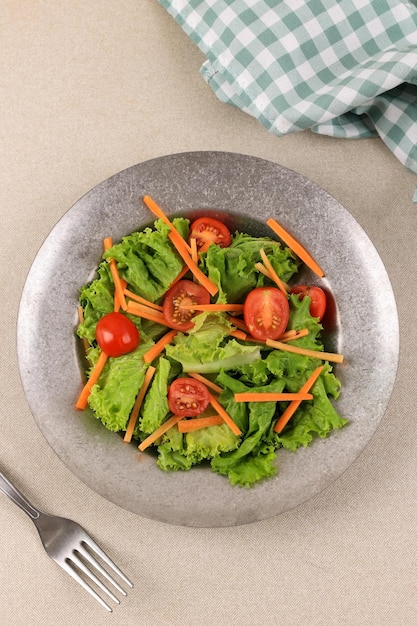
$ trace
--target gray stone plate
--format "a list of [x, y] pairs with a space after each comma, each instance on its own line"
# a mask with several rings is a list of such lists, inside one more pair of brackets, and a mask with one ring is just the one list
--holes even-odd
[[[34, 260], [22, 294], [17, 331], [18, 356], [22, 382], [32, 413], [43, 435], [66, 466], [89, 487], [117, 505], [142, 516], [177, 525], [209, 527], [240, 525], [275, 516], [312, 498], [341, 475], [365, 448], [385, 412], [395, 379], [399, 347], [397, 310], [390, 282], [380, 258], [364, 231], [345, 209], [323, 189], [297, 173], [271, 162], [239, 154], [216, 152], [198, 152], [169, 155], [135, 165], [99, 184], [71, 207], [49, 234]], [[102, 238], [111, 236], [113, 241], [154, 221], [140, 198], [149, 193], [168, 213], [195, 216], [201, 209], [223, 219], [229, 226], [256, 235], [272, 234], [263, 223], [272, 215], [298, 237], [325, 270], [326, 278], [320, 281], [307, 273], [301, 279], [322, 284], [331, 300], [324, 333], [325, 349], [344, 353], [345, 363], [334, 368], [344, 387], [336, 407], [351, 422], [347, 427], [294, 453], [278, 451], [278, 475], [249, 489], [230, 486], [228, 480], [201, 466], [188, 472], [165, 473], [158, 468], [152, 453], [139, 453], [136, 446], [124, 443], [120, 435], [107, 431], [88, 411], [80, 412], [73, 407], [81, 388], [81, 357], [75, 334], [78, 289], [93, 276], [102, 253]]]

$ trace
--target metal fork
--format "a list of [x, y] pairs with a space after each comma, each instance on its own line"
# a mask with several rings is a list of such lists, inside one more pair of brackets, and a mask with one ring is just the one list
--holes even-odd
[[47, 514], [39, 510], [29, 502], [25, 496], [0, 471], [0, 491], [7, 496], [30, 517], [37, 529], [44, 547], [48, 555], [69, 574], [109, 612], [113, 610], [87, 581], [91, 581], [104, 593], [108, 595], [115, 603], [120, 604], [119, 599], [106, 586], [94, 572], [89, 569], [90, 565], [105, 580], [111, 583], [120, 594], [127, 596], [126, 592], [103, 567], [96, 557], [100, 558], [102, 562], [122, 579], [126, 585], [132, 588], [133, 584], [79, 524], [69, 519]]

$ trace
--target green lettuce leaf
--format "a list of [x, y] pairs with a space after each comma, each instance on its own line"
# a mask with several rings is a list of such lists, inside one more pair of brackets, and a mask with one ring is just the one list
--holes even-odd
[[171, 367], [170, 363], [166, 358], [160, 357], [157, 364], [155, 373], [149, 389], [146, 393], [137, 427], [134, 434], [136, 436], [140, 433], [150, 434], [154, 432], [167, 418], [169, 411], [167, 398], [168, 388], [168, 383]]

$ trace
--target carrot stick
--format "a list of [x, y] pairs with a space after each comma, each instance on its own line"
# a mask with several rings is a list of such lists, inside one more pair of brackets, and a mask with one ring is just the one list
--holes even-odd
[[166, 421], [150, 435], [138, 446], [139, 450], [143, 451], [160, 437], [172, 427], [184, 418], [182, 417], [184, 416], [174, 415]]
[[197, 373], [188, 373], [189, 376], [192, 377], [202, 383], [209, 388], [219, 394], [223, 391], [223, 389], [215, 383], [201, 375]]
[[125, 288], [124, 291], [125, 296], [127, 296], [134, 301], [145, 305], [156, 310], [161, 311], [163, 310], [163, 307], [144, 298]]
[[264, 264], [269, 274], [270, 279], [275, 283], [285, 296], [287, 296], [287, 286], [280, 278], [273, 267], [271, 263], [264, 250], [260, 248], [260, 254]]
[[144, 305], [140, 304], [136, 302], [129, 301], [127, 304], [127, 312], [149, 320], [165, 326], [169, 327], [169, 324], [166, 320], [162, 313]]
[[252, 402], [283, 401], [310, 400], [313, 398], [312, 394], [299, 392], [297, 393], [280, 393], [245, 392], [241, 393], [234, 393], [234, 400], [237, 402]]
[[298, 257], [315, 273], [320, 277], [324, 277], [324, 271], [302, 245], [291, 235], [274, 219], [270, 218], [266, 223], [273, 231], [285, 244], [289, 246]]
[[179, 233], [173, 225], [167, 216], [164, 212], [149, 195], [143, 196], [143, 201], [149, 210], [157, 217], [163, 221], [168, 225], [175, 241], [181, 241], [185, 248], [186, 248], [189, 255], [191, 254], [191, 248], [188, 244]]
[[295, 330], [291, 330], [287, 331], [280, 336], [279, 340], [282, 342], [292, 341], [308, 335], [309, 333], [308, 329], [306, 327], [305, 329]]
[[143, 356], [145, 363], [150, 363], [162, 352], [166, 345], [170, 343], [177, 333], [179, 331], [172, 329], [174, 330], [169, 331], [158, 340]]
[[[114, 298], [114, 311], [117, 312], [120, 310], [121, 306], [117, 292], [115, 289]], [[123, 292], [125, 292], [125, 290], [127, 283], [125, 280], [121, 279], [121, 285], [123, 289]]]
[[250, 332], [249, 331], [244, 321], [244, 320], [241, 319], [237, 317], [232, 316], [228, 316], [228, 321], [232, 323], [237, 328], [248, 334]]
[[331, 353], [320, 351], [305, 349], [297, 346], [289, 345], [285, 343], [268, 339], [264, 342], [269, 346], [278, 349], [310, 357], [319, 359], [338, 363], [342, 363], [344, 359], [343, 355], [335, 353]]
[[[118, 300], [122, 309], [126, 311], [126, 300], [124, 294], [124, 288], [120, 278], [117, 266], [115, 259], [110, 258], [108, 260], [113, 280], [115, 287], [115, 291], [117, 295]], [[103, 240], [103, 244], [104, 250], [109, 250], [112, 246], [112, 240], [109, 236]]]
[[[290, 403], [284, 411], [278, 420], [274, 428], [274, 432], [280, 433], [288, 422], [301, 403], [298, 399]], [[313, 373], [299, 391], [301, 393], [308, 392], [314, 384], [322, 371], [324, 366], [320, 366], [315, 369]]]
[[108, 357], [104, 352], [101, 352], [95, 365], [91, 371], [88, 379], [82, 390], [80, 395], [76, 403], [76, 408], [82, 410], [86, 408], [89, 396], [92, 388], [96, 383], [104, 367]]
[[197, 247], [197, 241], [195, 237], [191, 237], [190, 240], [191, 257], [194, 262], [197, 263], [198, 263], [199, 257]]
[[235, 435], [238, 436], [242, 434], [241, 430], [238, 427], [233, 420], [228, 414], [215, 397], [210, 393], [210, 403], [212, 407], [216, 410], [223, 420], [230, 428]]
[[224, 424], [224, 420], [218, 415], [209, 416], [200, 418], [196, 418], [185, 420], [180, 421], [178, 424], [178, 429], [180, 433], [184, 433], [191, 432], [212, 426]]
[[127, 428], [124, 437], [124, 442], [130, 442], [135, 428], [139, 413], [141, 407], [147, 390], [154, 375], [156, 370], [153, 366], [149, 366], [145, 374], [144, 380], [142, 385], [136, 398], [136, 400], [130, 416]]
[[177, 251], [183, 260], [191, 271], [193, 275], [202, 286], [206, 288], [209, 293], [213, 296], [218, 292], [218, 286], [212, 281], [199, 269], [198, 265], [194, 262], [185, 246], [185, 241], [180, 236], [178, 241], [174, 235], [173, 237], [173, 231], [171, 231], [168, 236], [174, 245]]
[[169, 287], [170, 288], [171, 287], [182, 279], [190, 270], [188, 266], [186, 265], [184, 265], [184, 266], [177, 276], [172, 282]]
[[[84, 315], [82, 306], [81, 305], [77, 307], [78, 319], [80, 324], [84, 324]], [[82, 340], [85, 353], [87, 360], [89, 356], [87, 356], [90, 345], [86, 337], [83, 337]]]
[[229, 335], [241, 340], [246, 340], [247, 338], [247, 334], [241, 330], [239, 329], [235, 329], [237, 330], [232, 330], [229, 334]]
[[229, 311], [242, 312], [244, 305], [242, 304], [200, 304], [202, 305], [197, 304], [185, 305], [181, 304], [181, 309], [190, 309], [200, 311], [214, 312]]

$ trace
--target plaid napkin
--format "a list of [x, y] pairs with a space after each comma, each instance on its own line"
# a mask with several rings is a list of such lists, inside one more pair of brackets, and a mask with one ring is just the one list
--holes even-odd
[[417, 174], [417, 0], [159, 0], [208, 58], [201, 68], [202, 74], [220, 100], [238, 107], [256, 118], [270, 131], [279, 136], [306, 129], [333, 136], [355, 138], [379, 136], [405, 166]]

